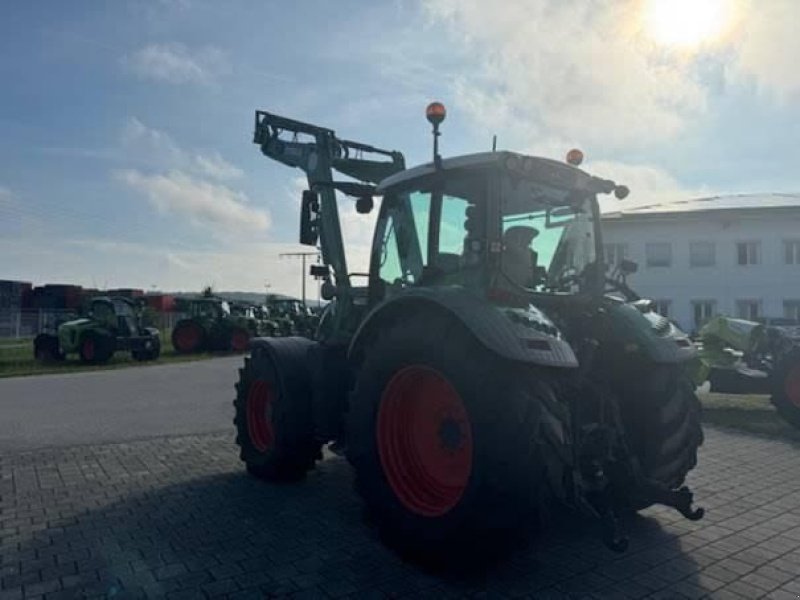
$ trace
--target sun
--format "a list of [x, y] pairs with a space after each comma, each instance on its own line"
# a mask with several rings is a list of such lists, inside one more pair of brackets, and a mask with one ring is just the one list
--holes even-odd
[[691, 49], [718, 41], [728, 27], [732, 18], [733, 8], [733, 0], [645, 0], [644, 9], [645, 29], [657, 44], [680, 49]]

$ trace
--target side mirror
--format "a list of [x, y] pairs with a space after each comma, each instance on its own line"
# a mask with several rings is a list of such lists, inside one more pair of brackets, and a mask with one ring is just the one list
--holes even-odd
[[614, 194], [617, 199], [621, 200], [625, 198], [629, 195], [630, 191], [628, 187], [623, 185], [619, 185], [614, 188]]
[[371, 212], [374, 206], [374, 199], [370, 196], [361, 196], [356, 201], [356, 209], [359, 214], [367, 214]]
[[624, 259], [619, 264], [619, 268], [620, 272], [627, 276], [636, 273], [638, 270], [638, 265], [635, 261]]
[[319, 234], [317, 219], [317, 213], [319, 209], [319, 199], [317, 193], [310, 190], [305, 190], [302, 192], [301, 209], [300, 236], [300, 243], [304, 245], [316, 246]]

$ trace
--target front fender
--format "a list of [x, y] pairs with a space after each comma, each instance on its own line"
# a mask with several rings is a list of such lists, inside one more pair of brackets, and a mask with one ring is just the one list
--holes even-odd
[[423, 313], [455, 318], [485, 347], [496, 354], [510, 360], [551, 367], [573, 368], [578, 366], [578, 361], [572, 349], [555, 326], [543, 312], [533, 307], [526, 309], [516, 309], [496, 306], [462, 288], [415, 288], [402, 291], [374, 307], [360, 324], [350, 344], [348, 355], [351, 360], [360, 354], [366, 342], [374, 337], [387, 322], [396, 319], [412, 319]]
[[623, 346], [625, 352], [641, 354], [656, 363], [665, 364], [682, 364], [697, 359], [697, 350], [687, 335], [666, 318], [651, 310], [640, 309], [629, 303], [614, 303], [606, 307], [611, 320], [611, 330], [614, 341]]

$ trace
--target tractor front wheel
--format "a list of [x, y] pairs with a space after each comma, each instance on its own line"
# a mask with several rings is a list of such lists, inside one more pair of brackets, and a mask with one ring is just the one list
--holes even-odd
[[781, 416], [795, 427], [800, 428], [800, 348], [796, 348], [781, 360], [776, 370], [772, 376], [773, 384], [773, 390], [771, 401]]
[[236, 387], [237, 395], [234, 401], [235, 413], [234, 423], [237, 431], [236, 442], [240, 447], [240, 457], [251, 474], [259, 478], [276, 481], [290, 481], [302, 478], [320, 456], [321, 444], [315, 441], [312, 410], [312, 398], [307, 361], [309, 341], [295, 338], [285, 338], [254, 346], [251, 357], [246, 357]]
[[347, 457], [356, 470], [356, 486], [388, 544], [424, 563], [473, 552], [478, 547], [493, 552], [525, 530], [524, 523], [536, 514], [535, 500], [544, 470], [538, 429], [541, 394], [547, 392], [546, 381], [521, 367], [509, 365], [482, 347], [459, 323], [435, 317], [396, 324], [367, 346], [351, 400], [347, 434]]
[[79, 348], [79, 354], [81, 361], [87, 364], [101, 364], [107, 362], [114, 354], [113, 342], [108, 336], [92, 332], [83, 335]]

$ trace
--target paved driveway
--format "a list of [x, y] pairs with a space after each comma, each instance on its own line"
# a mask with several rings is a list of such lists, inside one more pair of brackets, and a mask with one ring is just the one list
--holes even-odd
[[800, 595], [800, 447], [711, 429], [691, 482], [708, 516], [694, 524], [665, 509], [651, 509], [627, 524], [632, 544], [626, 555], [613, 554], [586, 531], [553, 530], [496, 566], [457, 576], [425, 573], [386, 550], [363, 519], [360, 502], [352, 490], [350, 468], [341, 458], [327, 458], [304, 483], [280, 486], [268, 485], [247, 477], [238, 461], [230, 430], [223, 434], [205, 434], [0, 455], [0, 598], [122, 598], [275, 597], [458, 597], [463, 596], [557, 598], [767, 598], [794, 600]]
[[0, 379], [0, 453], [23, 449], [120, 441], [176, 434], [206, 433], [228, 429], [232, 419], [232, 403], [237, 372], [243, 361], [241, 355], [192, 362], [101, 371]]

